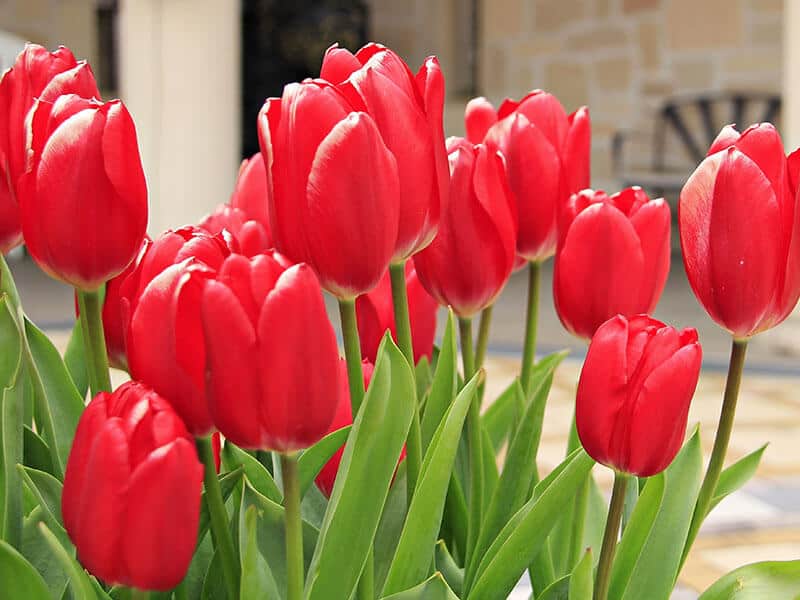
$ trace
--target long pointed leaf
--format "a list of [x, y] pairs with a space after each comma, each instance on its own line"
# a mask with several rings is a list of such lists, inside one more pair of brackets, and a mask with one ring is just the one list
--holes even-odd
[[800, 596], [800, 560], [792, 561], [774, 561], [754, 563], [739, 568], [723, 576], [702, 594], [698, 600], [797, 600]]
[[61, 544], [58, 539], [48, 527], [45, 523], [39, 523], [40, 532], [54, 556], [58, 559], [62, 566], [70, 575], [70, 586], [73, 596], [76, 600], [94, 600], [97, 596], [90, 578], [80, 565]]
[[727, 496], [739, 489], [749, 481], [755, 473], [760, 463], [761, 458], [768, 444], [767, 444], [742, 458], [722, 471], [719, 480], [715, 489], [710, 509], [711, 510]]
[[0, 539], [0, 579], [2, 583], [2, 596], [10, 599], [17, 598], [31, 600], [50, 600], [50, 593], [45, 582], [36, 570], [20, 553], [7, 543]]
[[306, 493], [320, 471], [328, 461], [344, 444], [351, 429], [351, 426], [346, 426], [325, 436], [313, 446], [303, 452], [298, 461], [298, 471], [300, 495], [301, 499]]
[[457, 350], [455, 321], [453, 313], [449, 310], [443, 339], [432, 381], [430, 393], [427, 399], [421, 423], [421, 435], [423, 451], [427, 449], [434, 434], [456, 396], [458, 388], [457, 369]]
[[459, 600], [458, 598], [448, 586], [441, 573], [435, 573], [432, 577], [418, 585], [410, 589], [388, 596], [384, 596], [381, 600]]

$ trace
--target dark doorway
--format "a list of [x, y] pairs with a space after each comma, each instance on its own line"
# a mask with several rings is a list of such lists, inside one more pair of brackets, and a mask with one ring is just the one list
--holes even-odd
[[258, 112], [267, 97], [280, 96], [286, 83], [318, 75], [322, 57], [326, 48], [335, 42], [353, 51], [367, 42], [368, 10], [364, 2], [356, 0], [242, 0], [242, 73], [243, 77], [242, 144], [243, 158], [252, 155], [259, 150], [255, 124]]

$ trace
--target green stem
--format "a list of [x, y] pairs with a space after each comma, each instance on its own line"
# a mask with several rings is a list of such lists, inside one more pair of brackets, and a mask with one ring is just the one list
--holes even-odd
[[[412, 335], [410, 321], [405, 274], [405, 262], [389, 266], [394, 314], [398, 341], [401, 350], [409, 363], [414, 374], [414, 361]], [[407, 506], [410, 506], [419, 475], [422, 459], [421, 429], [419, 411], [419, 403], [414, 401], [414, 410], [406, 444], [407, 486]]]
[[482, 367], [486, 355], [493, 309], [493, 305], [490, 305], [483, 310], [481, 314], [475, 357], [475, 366], [477, 370]]
[[[467, 438], [470, 473], [469, 516], [467, 530], [467, 543], [465, 551], [465, 564], [470, 564], [473, 550], [479, 536], [483, 501], [483, 486], [482, 439], [478, 398], [476, 397], [470, 406], [467, 415]], [[470, 318], [459, 318], [459, 326], [461, 342], [461, 348], [465, 383], [471, 379], [475, 372], [474, 354], [472, 340], [472, 323]]]
[[300, 510], [301, 500], [299, 486], [297, 456], [293, 454], [281, 454], [281, 467], [283, 478], [284, 502], [286, 521], [286, 538], [287, 600], [301, 600], [303, 591], [304, 579], [302, 524]]
[[616, 547], [624, 504], [626, 486], [628, 479], [628, 475], [616, 471], [613, 488], [597, 571], [594, 593], [594, 600], [606, 600], [610, 581], [611, 568]]
[[539, 262], [529, 262], [528, 299], [525, 332], [521, 373], [521, 381], [526, 397], [530, 391], [532, 372], [535, 360], [539, 300], [540, 272], [541, 270]]
[[102, 303], [100, 290], [90, 291], [77, 290], [80, 313], [80, 320], [86, 356], [88, 373], [91, 392], [93, 396], [103, 391], [111, 391], [111, 385], [109, 373], [107, 353], [105, 342], [102, 319]]
[[204, 472], [205, 496], [211, 522], [211, 528], [214, 540], [221, 559], [224, 579], [227, 587], [228, 598], [239, 598], [239, 564], [237, 559], [229, 526], [228, 517], [216, 472], [211, 437], [207, 436], [195, 438], [199, 457], [204, 466]]
[[130, 588], [131, 592], [130, 596], [131, 600], [149, 600], [150, 596], [150, 591], [137, 588]]
[[747, 345], [747, 340], [739, 340], [733, 339], [728, 371], [722, 407], [715, 439], [708, 467], [699, 492], [682, 559], [684, 561], [699, 531], [701, 525], [709, 511], [724, 463], [734, 423], [736, 408], [745, 360]]
[[344, 346], [353, 419], [355, 419], [361, 405], [365, 392], [362, 368], [362, 361], [354, 300], [339, 299], [339, 305], [341, 324]]

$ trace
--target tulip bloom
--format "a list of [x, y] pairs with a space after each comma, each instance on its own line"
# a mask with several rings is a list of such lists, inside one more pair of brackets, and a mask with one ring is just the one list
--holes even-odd
[[214, 428], [206, 397], [205, 382], [206, 350], [203, 340], [200, 304], [204, 283], [214, 276], [214, 270], [192, 258], [168, 267], [147, 284], [132, 311], [127, 340], [128, 360], [132, 377], [149, 385], [168, 401], [183, 420], [191, 434], [199, 438], [210, 434]]
[[64, 525], [77, 550], [79, 560], [88, 571], [110, 584], [122, 584], [148, 590], [168, 590], [177, 585], [185, 576], [195, 549], [199, 517], [203, 468], [198, 460], [194, 444], [183, 423], [164, 399], [141, 383], [127, 382], [113, 393], [101, 392], [89, 403], [79, 422], [66, 468], [61, 505]]
[[31, 149], [25, 174], [20, 179], [18, 185], [22, 229], [29, 252], [40, 267], [50, 275], [84, 291], [92, 291], [124, 270], [135, 257], [144, 238], [147, 221], [147, 192], [133, 122], [125, 106], [118, 100], [105, 103], [68, 95], [59, 97], [53, 104], [40, 100], [32, 110], [29, 132]]
[[443, 129], [444, 81], [438, 61], [435, 57], [428, 57], [415, 76], [397, 54], [380, 44], [369, 43], [354, 54], [335, 45], [328, 49], [323, 60], [320, 76], [338, 87], [357, 110], [366, 112], [372, 117], [388, 149], [396, 160], [400, 190], [399, 226], [392, 262], [403, 261], [428, 245], [435, 237], [440, 219], [446, 206], [448, 193], [448, 171]]
[[372, 117], [363, 112], [357, 112], [340, 91], [330, 84], [320, 80], [308, 80], [300, 84], [286, 85], [281, 99], [268, 99], [259, 115], [258, 123], [260, 144], [268, 175], [270, 228], [276, 248], [294, 262], [305, 262], [315, 270], [324, 288], [342, 299], [351, 299], [374, 288], [385, 271], [393, 254], [397, 238], [399, 210], [399, 186], [397, 162], [386, 146]]
[[26, 159], [27, 137], [25, 129], [27, 116], [37, 98], [53, 103], [60, 95], [74, 93], [86, 98], [100, 97], [90, 66], [84, 61], [77, 62], [71, 51], [62, 46], [52, 53], [37, 44], [27, 44], [16, 60], [13, 66], [4, 73], [0, 82], [0, 253], [5, 253], [23, 241], [19, 218], [17, 182], [24, 171]]
[[267, 174], [265, 164], [260, 152], [242, 161], [235, 187], [229, 202], [230, 206], [242, 210], [249, 220], [255, 220], [268, 230], [269, 224], [268, 207], [269, 189], [267, 183]]
[[[378, 348], [386, 331], [390, 331], [396, 343], [397, 337], [390, 278], [388, 271], [374, 290], [357, 298], [356, 305], [357, 323], [362, 356], [373, 364], [376, 360]], [[431, 360], [436, 327], [438, 304], [424, 288], [420, 282], [413, 264], [408, 261], [405, 268], [405, 275], [414, 358], [415, 364], [424, 356]]]
[[[678, 218], [685, 269], [695, 295], [713, 320], [737, 338], [746, 338], [779, 324], [791, 313], [800, 296], [800, 222], [796, 208], [798, 185], [796, 171], [790, 175], [780, 136], [772, 125], [765, 123], [752, 126], [740, 134], [731, 126], [725, 127], [709, 150], [708, 155], [687, 181], [680, 195]], [[788, 160], [796, 166], [797, 152]]]
[[273, 246], [268, 228], [248, 216], [243, 210], [227, 204], [222, 204], [217, 207], [214, 212], [203, 219], [198, 226], [212, 234], [220, 234], [225, 230], [236, 239], [239, 252], [244, 255], [250, 257], [263, 253]]
[[518, 102], [506, 99], [494, 115], [491, 105], [484, 99], [476, 99], [468, 104], [465, 119], [466, 128], [473, 143], [490, 122], [496, 121], [486, 132], [483, 140], [489, 147], [502, 151], [507, 163], [508, 181], [517, 203], [518, 224], [517, 252], [528, 261], [541, 261], [553, 255], [556, 249], [559, 214], [570, 195], [589, 186], [590, 172], [590, 122], [588, 110], [584, 106], [568, 116], [556, 97], [536, 89]]
[[462, 138], [450, 138], [448, 142], [450, 171], [450, 200], [442, 220], [438, 235], [428, 247], [414, 257], [417, 273], [422, 284], [440, 304], [452, 307], [458, 316], [468, 318], [493, 303], [510, 276], [515, 260], [517, 222], [512, 195], [507, 186], [503, 161], [498, 153], [484, 145], [474, 146]]
[[571, 197], [563, 214], [558, 251], [556, 255], [553, 288], [556, 311], [564, 326], [574, 335], [589, 340], [602, 323], [616, 314], [651, 313], [659, 300], [668, 276], [670, 261], [670, 209], [663, 199], [650, 200], [640, 188], [628, 188], [609, 197], [602, 191], [585, 190]]
[[601, 325], [592, 339], [579, 381], [576, 403], [576, 424], [581, 443], [592, 458], [614, 469], [642, 477], [648, 477], [663, 471], [675, 457], [684, 439], [690, 403], [699, 377], [702, 354], [696, 331], [690, 328], [679, 331], [646, 315], [639, 315], [628, 318], [618, 315]]
[[318, 279], [308, 265], [300, 264], [285, 268], [270, 255], [260, 255], [250, 260], [240, 255], [231, 255], [223, 264], [215, 278], [208, 281], [202, 294], [200, 326], [203, 336], [198, 345], [205, 346], [208, 406], [216, 426], [225, 437], [241, 447], [289, 453], [311, 446], [326, 434], [340, 403], [339, 360], [335, 334], [326, 312]]

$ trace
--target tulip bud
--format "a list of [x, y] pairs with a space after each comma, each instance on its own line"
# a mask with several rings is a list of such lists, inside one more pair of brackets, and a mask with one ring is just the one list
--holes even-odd
[[203, 337], [197, 345], [205, 347], [208, 405], [215, 425], [227, 439], [244, 448], [270, 450], [286, 453], [310, 447], [325, 435], [340, 403], [339, 392], [338, 351], [335, 334], [326, 312], [319, 282], [309, 266], [301, 264], [285, 268], [270, 255], [259, 255], [250, 260], [240, 255], [231, 255], [223, 264], [216, 276], [206, 283], [202, 296], [201, 323]]
[[701, 365], [702, 353], [696, 331], [690, 328], [679, 331], [646, 315], [639, 315], [628, 318], [618, 315], [601, 325], [592, 339], [579, 381], [576, 403], [576, 426], [582, 444], [592, 458], [614, 469], [644, 477], [652, 476], [664, 470], [675, 457], [684, 439], [690, 403], [696, 387]]
[[710, 148], [708, 155], [687, 181], [680, 195], [678, 219], [685, 269], [695, 295], [713, 320], [737, 338], [746, 338], [779, 324], [791, 313], [800, 296], [800, 222], [797, 211], [797, 181], [789, 172], [780, 136], [770, 123], [753, 125], [740, 135], [732, 126], [725, 127]]
[[139, 154], [133, 121], [122, 103], [117, 100], [105, 103], [69, 95], [60, 97], [52, 104], [39, 100], [31, 112], [28, 132], [30, 148], [26, 171], [18, 182], [21, 222], [27, 248], [34, 259], [45, 272], [79, 289], [91, 291], [123, 271], [135, 257], [144, 238], [147, 221], [147, 191]]
[[512, 195], [507, 185], [502, 157], [496, 152], [483, 145], [474, 146], [462, 138], [452, 138], [448, 140], [450, 171], [450, 200], [441, 222], [438, 235], [430, 245], [414, 257], [417, 273], [422, 284], [442, 306], [451, 306], [460, 317], [469, 317], [493, 303], [507, 282], [515, 262], [516, 240], [516, 219]]
[[[388, 271], [374, 290], [357, 298], [356, 303], [357, 325], [362, 356], [373, 364], [377, 357], [377, 352], [386, 331], [389, 330], [396, 343], [397, 337], [390, 277]], [[420, 282], [412, 261], [406, 261], [405, 276], [414, 358], [415, 364], [424, 356], [431, 360], [436, 327], [438, 304], [424, 288]]]
[[170, 590], [184, 578], [195, 549], [198, 528], [203, 470], [197, 456], [194, 444], [183, 423], [164, 399], [141, 383], [127, 382], [113, 393], [101, 392], [89, 403], [79, 422], [66, 468], [61, 504], [64, 525], [77, 550], [78, 558], [87, 570], [109, 584], [121, 584], [149, 590]]
[[640, 188], [628, 188], [609, 197], [602, 191], [585, 190], [571, 197], [562, 216], [558, 249], [556, 256], [553, 289], [556, 310], [564, 326], [574, 335], [589, 340], [602, 323], [616, 314], [651, 313], [659, 300], [669, 272], [670, 256], [670, 209], [663, 199], [650, 200]]
[[[506, 159], [508, 182], [517, 203], [518, 225], [517, 249], [519, 254], [529, 261], [540, 261], [552, 256], [556, 248], [559, 214], [570, 195], [588, 186], [590, 171], [590, 123], [588, 111], [584, 106], [569, 116], [555, 97], [540, 90], [534, 90], [518, 102], [506, 99], [497, 111], [497, 123], [491, 126], [485, 136], [485, 142], [490, 148], [499, 149]], [[473, 127], [476, 120], [475, 106], [470, 104], [466, 118], [468, 126]]]
[[387, 268], [394, 250], [398, 227], [399, 189], [396, 160], [387, 148], [372, 117], [363, 112], [356, 112], [341, 92], [326, 82], [309, 80], [303, 83], [286, 85], [281, 100], [269, 99], [259, 115], [259, 134], [262, 153], [267, 166], [270, 203], [270, 229], [277, 249], [294, 262], [305, 262], [315, 270], [324, 288], [340, 298], [351, 299], [374, 288]]
[[13, 66], [4, 73], [0, 82], [0, 153], [0, 253], [6, 253], [23, 241], [19, 217], [17, 182], [24, 171], [27, 146], [27, 136], [25, 130], [26, 118], [37, 97], [52, 102], [60, 95], [74, 93], [86, 98], [100, 97], [90, 68], [85, 61], [77, 62], [71, 51], [63, 46], [51, 53], [41, 46], [34, 44], [27, 44], [16, 60]]
[[236, 240], [239, 252], [244, 255], [250, 257], [263, 253], [270, 249], [273, 245], [268, 228], [257, 221], [249, 218], [247, 214], [242, 210], [226, 204], [222, 204], [217, 207], [214, 212], [207, 216], [197, 226], [207, 231], [213, 235], [220, 234], [225, 230]]
[[265, 164], [260, 152], [242, 161], [234, 190], [228, 203], [233, 207], [242, 210], [249, 220], [255, 220], [268, 230], [269, 225], [268, 206], [270, 192], [267, 183], [267, 176]]
[[386, 146], [396, 161], [399, 178], [399, 226], [392, 261], [402, 261], [428, 245], [436, 234], [438, 224], [447, 202], [447, 164], [443, 128], [444, 79], [436, 57], [428, 57], [415, 77], [397, 53], [379, 44], [369, 43], [354, 54], [333, 44], [324, 57], [320, 76], [338, 87], [356, 109], [368, 113], [375, 123]]

